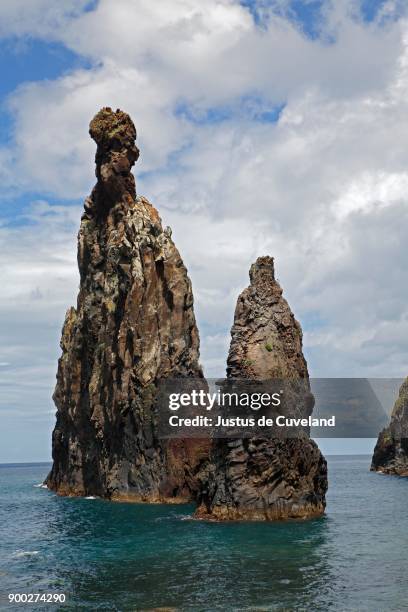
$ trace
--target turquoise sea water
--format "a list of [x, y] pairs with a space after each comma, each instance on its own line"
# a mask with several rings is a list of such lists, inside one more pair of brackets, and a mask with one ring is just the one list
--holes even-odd
[[[330, 486], [327, 515], [320, 519], [306, 522], [219, 524], [190, 520], [192, 506], [153, 506], [105, 502], [100, 500], [59, 498], [48, 491], [34, 486], [44, 479], [49, 466], [44, 464], [11, 466], [0, 466], [0, 610], [146, 610], [157, 608], [198, 611], [227, 610], [286, 610], [387, 611], [408, 610], [408, 480], [369, 473], [369, 456], [329, 457]], [[66, 593], [67, 604], [8, 605], [6, 595], [10, 593]]]

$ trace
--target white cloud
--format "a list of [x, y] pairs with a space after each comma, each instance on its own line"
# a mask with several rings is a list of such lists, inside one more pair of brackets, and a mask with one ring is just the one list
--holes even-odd
[[[16, 145], [10, 160], [15, 169], [13, 177], [22, 188], [34, 180], [38, 189], [45, 189], [63, 197], [77, 197], [90, 187], [89, 157], [92, 147], [87, 136], [87, 126], [96, 109], [105, 104], [124, 107], [132, 114], [138, 127], [142, 152], [140, 171], [163, 169], [171, 153], [195, 142], [196, 132], [181, 117], [174, 116], [174, 109], [180, 101], [192, 105], [196, 112], [222, 104], [233, 104], [244, 95], [262, 96], [269, 104], [298, 100], [298, 107], [314, 90], [332, 100], [352, 100], [371, 92], [380, 92], [391, 82], [402, 47], [400, 22], [386, 28], [365, 25], [353, 19], [342, 9], [336, 20], [336, 44], [310, 40], [291, 22], [276, 16], [268, 21], [268, 30], [261, 30], [255, 25], [248, 10], [231, 0], [209, 0], [204, 4], [195, 0], [180, 0], [170, 3], [156, 3], [145, 0], [101, 0], [96, 10], [84, 13], [79, 11], [84, 2], [71, 2], [64, 10], [45, 0], [36, 0], [27, 16], [27, 25], [18, 27], [7, 14], [17, 15], [12, 3], [6, 2], [3, 9], [9, 33], [25, 33], [38, 36], [63, 43], [94, 62], [94, 69], [77, 71], [54, 81], [29, 84], [20, 88], [11, 98], [10, 105], [16, 121]], [[333, 11], [327, 13], [326, 28], [332, 31]], [[59, 179], [68, 172], [67, 181]], [[37, 29], [42, 11], [41, 29]]]
[[[54, 3], [37, 0], [20, 24], [12, 3], [1, 3], [0, 15], [10, 32], [60, 41], [92, 61], [94, 68], [77, 70], [56, 80], [21, 85], [8, 102], [15, 119], [15, 141], [11, 149], [0, 150], [0, 168], [6, 185], [68, 198], [84, 197], [92, 187], [94, 146], [87, 133], [89, 120], [100, 107], [107, 104], [128, 111], [136, 121], [141, 157], [135, 168], [138, 188], [158, 206], [165, 224], [173, 226], [173, 234], [192, 277], [201, 332], [203, 358], [209, 375], [223, 372], [236, 296], [248, 282], [248, 267], [259, 254], [275, 255], [277, 274], [292, 307], [306, 329], [305, 343], [313, 375], [405, 375], [408, 369], [408, 293], [405, 268], [408, 198], [408, 23], [404, 20], [383, 22], [385, 15], [397, 10], [396, 3], [387, 2], [376, 22], [367, 24], [357, 17], [357, 2], [333, 2], [322, 17], [320, 38], [312, 41], [285, 18], [287, 6], [281, 3], [281, 17], [270, 18], [266, 29], [257, 28], [247, 10], [236, 2], [183, 0], [166, 3], [102, 0], [95, 11], [81, 13], [82, 2], [65, 3], [64, 11]], [[0, 306], [9, 347], [0, 357], [13, 368], [26, 367], [25, 380], [44, 380], [50, 391], [58, 351], [57, 338], [65, 310], [75, 300], [77, 281], [74, 234], [79, 222], [79, 209], [36, 204], [30, 226], [0, 227], [4, 283]], [[252, 106], [266, 110], [281, 102], [286, 104], [277, 123], [264, 123], [251, 116]], [[220, 104], [232, 109], [228, 119], [214, 123], [204, 121], [207, 112]], [[174, 113], [182, 102], [189, 112]]]
[[76, 270], [76, 237], [79, 214], [79, 207], [52, 207], [39, 201], [31, 206], [28, 216], [29, 223], [10, 227], [4, 224], [0, 229], [0, 273], [2, 280], [2, 290], [0, 296], [1, 343], [0, 403], [2, 416], [8, 411], [18, 411], [26, 417], [49, 415], [53, 408], [51, 398], [56, 369], [56, 360], [60, 353], [59, 338], [66, 309], [74, 303], [78, 285], [78, 274]]

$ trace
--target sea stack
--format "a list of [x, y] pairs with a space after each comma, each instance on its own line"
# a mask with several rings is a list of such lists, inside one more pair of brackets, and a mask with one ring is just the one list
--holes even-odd
[[93, 495], [108, 498], [150, 502], [191, 500], [196, 494], [198, 473], [208, 454], [208, 443], [198, 440], [159, 441], [156, 436], [155, 395], [158, 379], [169, 377], [203, 377], [199, 361], [199, 336], [194, 315], [191, 283], [180, 255], [171, 238], [171, 230], [163, 228], [157, 211], [144, 197], [136, 196], [135, 182], [131, 169], [140, 154], [135, 144], [136, 132], [133, 122], [125, 112], [103, 108], [90, 123], [90, 134], [96, 143], [96, 184], [90, 196], [86, 199], [78, 237], [78, 260], [80, 284], [77, 306], [68, 310], [62, 332], [61, 348], [54, 399], [57, 409], [57, 420], [52, 439], [53, 467], [46, 481], [49, 488], [62, 495], [83, 496]]
[[406, 378], [400, 388], [398, 397], [394, 405], [389, 426], [383, 429], [379, 435], [374, 451], [372, 461], [371, 470], [386, 474], [408, 477], [408, 378]]
[[[214, 440], [211, 455], [209, 473], [200, 493], [197, 516], [215, 520], [273, 520], [316, 517], [324, 513], [327, 484], [327, 464], [316, 443], [305, 434], [299, 438], [273, 439], [262, 438], [224, 439]], [[260, 257], [250, 268], [250, 285], [238, 297], [227, 364], [227, 378], [263, 381], [274, 379], [302, 379], [310, 392], [307, 366], [302, 350], [302, 331], [282, 294], [282, 289], [275, 278], [273, 257]], [[299, 409], [306, 418], [313, 410], [313, 397], [310, 393], [310, 401], [305, 402]]]

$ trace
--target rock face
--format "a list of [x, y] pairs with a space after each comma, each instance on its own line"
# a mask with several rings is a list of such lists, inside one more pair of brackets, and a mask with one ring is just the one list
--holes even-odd
[[[280, 439], [251, 438], [215, 440], [212, 447], [209, 474], [203, 485], [199, 498], [198, 516], [218, 520], [276, 520], [290, 518], [306, 518], [321, 515], [325, 508], [325, 495], [327, 488], [327, 464], [317, 445], [305, 434], [302, 438]], [[290, 309], [274, 276], [274, 265], [272, 257], [260, 257], [250, 269], [250, 286], [241, 293], [237, 302], [227, 365], [227, 377], [231, 379], [249, 379], [261, 381], [271, 379], [303, 379], [309, 390], [308, 370], [302, 351], [302, 332]], [[311, 400], [299, 408], [304, 417], [312, 413], [313, 397], [310, 393]]]
[[371, 470], [383, 473], [408, 477], [408, 377], [400, 387], [399, 396], [395, 403], [392, 414], [389, 426], [382, 430], [379, 435], [372, 459]]
[[171, 238], [171, 230], [163, 229], [157, 211], [145, 198], [136, 196], [135, 182], [131, 169], [140, 154], [135, 144], [136, 131], [129, 115], [104, 107], [90, 123], [90, 134], [97, 144], [96, 163], [97, 182], [90, 197], [86, 199], [78, 239], [78, 262], [80, 274], [80, 288], [76, 307], [68, 310], [63, 329], [54, 401], [57, 407], [57, 420], [53, 436], [53, 467], [46, 481], [48, 487], [63, 495], [95, 495], [115, 499], [128, 499], [138, 501], [184, 501], [195, 496], [198, 474], [208, 455], [208, 443], [198, 440], [161, 442], [156, 438], [154, 402], [157, 380], [167, 377], [203, 376], [199, 360], [199, 337], [194, 315], [192, 290], [185, 266]]

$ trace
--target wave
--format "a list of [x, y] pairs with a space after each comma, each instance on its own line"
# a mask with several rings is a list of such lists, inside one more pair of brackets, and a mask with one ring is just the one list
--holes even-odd
[[39, 551], [25, 551], [19, 550], [12, 554], [13, 559], [14, 558], [17, 558], [34, 556], [39, 554]]
[[40, 484], [36, 484], [32, 485], [36, 488], [39, 488], [48, 489], [48, 486], [44, 483], [38, 483]]
[[193, 519], [192, 515], [178, 514], [171, 514], [171, 515], [159, 517], [155, 519], [154, 518], [154, 522], [160, 522], [170, 520], [179, 520], [183, 521], [187, 520], [191, 520]]

